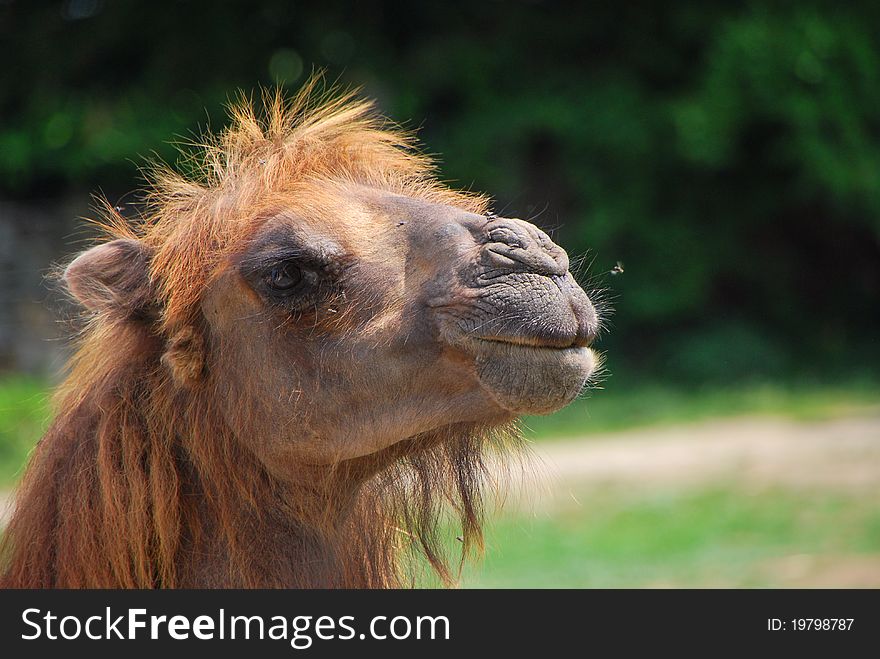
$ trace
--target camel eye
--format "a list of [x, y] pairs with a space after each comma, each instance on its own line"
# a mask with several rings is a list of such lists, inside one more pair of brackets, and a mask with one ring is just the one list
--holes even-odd
[[266, 284], [274, 291], [283, 293], [290, 292], [298, 286], [301, 282], [303, 277], [302, 272], [298, 266], [291, 262], [286, 262], [275, 266], [269, 270], [265, 277]]

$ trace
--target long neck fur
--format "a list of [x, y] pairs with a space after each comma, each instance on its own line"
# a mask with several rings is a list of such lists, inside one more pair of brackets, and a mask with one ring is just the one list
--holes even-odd
[[395, 587], [412, 582], [405, 557], [415, 550], [444, 582], [452, 582], [437, 527], [446, 500], [460, 517], [465, 552], [480, 545], [481, 485], [484, 470], [479, 448], [491, 433], [456, 427], [406, 440], [377, 455], [283, 481], [273, 477], [225, 425], [213, 402], [209, 387], [194, 390], [177, 388], [159, 363], [159, 340], [124, 321], [95, 328], [74, 359], [71, 374], [59, 391], [56, 418], [35, 449], [19, 490], [15, 510], [2, 539], [2, 587]]

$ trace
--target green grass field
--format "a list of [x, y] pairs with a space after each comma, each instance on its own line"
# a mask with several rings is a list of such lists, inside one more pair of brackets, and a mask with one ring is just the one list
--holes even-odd
[[[526, 436], [538, 440], [560, 436], [573, 437], [639, 427], [685, 423], [723, 416], [770, 414], [805, 420], [818, 419], [850, 413], [880, 403], [880, 385], [869, 382], [847, 385], [791, 385], [769, 384], [727, 389], [719, 387], [691, 390], [642, 384], [630, 389], [621, 387], [593, 391], [563, 410], [547, 417], [528, 417], [524, 421]], [[41, 380], [18, 376], [0, 377], [0, 488], [15, 483], [28, 453], [48, 423], [50, 413], [48, 385]]]
[[[763, 586], [880, 584], [880, 499], [863, 488], [817, 488], [765, 487], [757, 490], [735, 479], [692, 486], [655, 488], [648, 483], [575, 488], [576, 498], [537, 506], [536, 513], [512, 506], [494, 518], [488, 529], [484, 560], [466, 568], [461, 582], [463, 587], [530, 587]], [[845, 385], [765, 385], [733, 389], [710, 388], [692, 391], [649, 385], [595, 392], [553, 416], [526, 419], [526, 434], [542, 442], [641, 427], [650, 428], [739, 415], [778, 415], [805, 422], [877, 412], [880, 386], [867, 383]], [[18, 377], [0, 378], [0, 491], [13, 487], [31, 449], [50, 419], [48, 387], [42, 381]]]
[[[880, 507], [876, 498], [847, 492], [770, 490], [754, 492], [732, 485], [673, 492], [643, 490], [635, 494], [614, 489], [580, 493], [580, 506], [573, 505], [532, 515], [507, 513], [488, 530], [485, 560], [467, 569], [461, 584], [466, 587], [765, 587], [797, 585], [833, 585], [835, 574], [826, 576], [832, 583], [824, 583], [822, 572], [851, 565], [863, 570], [868, 562], [870, 585], [876, 585], [880, 563]], [[859, 576], [852, 574], [847, 585], [858, 585]]]
[[49, 392], [46, 383], [37, 379], [15, 376], [8, 376], [0, 380], [0, 488], [11, 487], [18, 479], [29, 452], [39, 438], [48, 423], [50, 415]]
[[[761, 414], [778, 415], [801, 420], [816, 420], [853, 413], [880, 404], [880, 384], [869, 380], [845, 384], [787, 384], [771, 383], [730, 388], [712, 387], [689, 389], [673, 386], [640, 383], [631, 387], [619, 383], [602, 390], [592, 390], [566, 408], [550, 416], [525, 418], [523, 424], [527, 436], [538, 440], [562, 436], [574, 437], [641, 427], [688, 423], [711, 418]], [[50, 388], [44, 381], [22, 376], [0, 376], [0, 485], [12, 483], [22, 461], [49, 421]]]
[[[801, 420], [814, 420], [849, 414], [880, 404], [880, 384], [866, 381], [844, 385], [795, 385], [769, 384], [732, 388], [707, 388], [688, 390], [651, 384], [641, 384], [631, 387], [616, 385], [605, 390], [594, 390], [561, 411], [547, 417], [527, 417], [523, 423], [526, 435], [531, 439], [542, 440], [558, 437], [575, 437], [641, 427], [688, 423], [711, 418], [761, 414], [780, 415]], [[45, 382], [34, 378], [8, 375], [0, 378], [0, 488], [10, 487], [17, 481], [28, 453], [45, 428], [50, 418], [50, 388]]]

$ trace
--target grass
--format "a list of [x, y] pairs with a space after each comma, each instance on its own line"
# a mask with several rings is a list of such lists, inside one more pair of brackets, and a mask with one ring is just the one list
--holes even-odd
[[[534, 439], [580, 436], [644, 426], [656, 426], [693, 422], [711, 418], [747, 414], [775, 414], [803, 420], [813, 420], [849, 414], [880, 404], [880, 384], [868, 381], [844, 385], [813, 384], [809, 385], [766, 384], [724, 388], [684, 388], [641, 383], [629, 386], [611, 379], [607, 389], [594, 391], [561, 411], [546, 417], [526, 417], [525, 422], [526, 435]], [[41, 435], [49, 419], [49, 388], [45, 381], [17, 375], [0, 376], [0, 488], [9, 488], [16, 482], [30, 450]]]
[[776, 415], [803, 421], [813, 421], [848, 415], [880, 406], [880, 382], [860, 381], [844, 384], [769, 383], [724, 387], [714, 386], [687, 388], [641, 382], [630, 387], [611, 380], [606, 389], [592, 391], [563, 410], [546, 417], [526, 417], [524, 421], [527, 436], [533, 439], [556, 437], [574, 437], [640, 427], [670, 425], [696, 422], [713, 418], [747, 415]]
[[[880, 574], [880, 512], [873, 497], [844, 492], [772, 490], [754, 494], [733, 486], [668, 493], [600, 491], [582, 495], [580, 507], [568, 506], [532, 517], [522, 514], [506, 514], [490, 528], [486, 555], [482, 563], [468, 569], [463, 580], [464, 587], [605, 587], [690, 586], [770, 587], [792, 585], [792, 576], [777, 568], [794, 557], [824, 557], [834, 563], [834, 557], [869, 557]], [[880, 575], [874, 574], [872, 578], [875, 585]]]
[[[579, 492], [580, 506], [568, 501], [531, 515], [512, 509], [493, 522], [487, 533], [487, 551], [484, 561], [467, 569], [462, 580], [465, 587], [523, 587], [762, 586], [797, 585], [777, 566], [803, 556], [834, 562], [839, 556], [867, 560], [873, 585], [880, 583], [880, 507], [865, 491], [782, 489], [754, 492], [734, 482], [677, 491], [609, 488]], [[608, 387], [550, 417], [527, 418], [528, 434], [541, 439], [620, 430], [632, 427], [686, 423], [721, 416], [772, 414], [810, 421], [875, 409], [880, 401], [880, 386], [869, 382], [846, 385], [765, 385], [735, 388], [707, 388], [690, 390], [646, 384]], [[18, 376], [0, 377], [0, 489], [10, 489], [18, 479], [29, 452], [49, 421], [48, 388], [44, 381]]]
[[0, 488], [10, 487], [18, 480], [29, 452], [44, 431], [50, 417], [48, 389], [44, 381], [21, 376], [8, 376], [0, 380]]

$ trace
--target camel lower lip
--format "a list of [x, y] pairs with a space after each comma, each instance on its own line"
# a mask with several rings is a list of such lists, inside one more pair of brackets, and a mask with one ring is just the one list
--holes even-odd
[[478, 340], [473, 343], [476, 360], [476, 372], [481, 384], [499, 406], [515, 414], [547, 414], [563, 407], [572, 401], [583, 388], [596, 367], [597, 355], [587, 346], [573, 346], [565, 348], [538, 347], [507, 342]]
[[493, 344], [499, 346], [507, 346], [515, 348], [530, 349], [544, 351], [559, 351], [586, 350], [587, 346], [581, 346], [574, 343], [570, 343], [566, 345], [562, 345], [540, 342], [528, 337], [512, 337], [508, 338], [484, 337], [480, 337], [475, 340], [484, 343]]
[[574, 345], [563, 347], [548, 345], [538, 345], [495, 340], [477, 339], [476, 344], [476, 353], [491, 359], [505, 358], [538, 360], [535, 363], [550, 363], [557, 360], [568, 362], [572, 361], [579, 362], [586, 360], [593, 362], [595, 356], [591, 347]]

